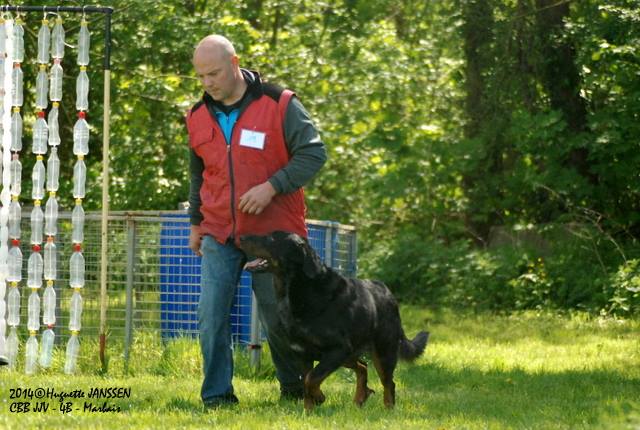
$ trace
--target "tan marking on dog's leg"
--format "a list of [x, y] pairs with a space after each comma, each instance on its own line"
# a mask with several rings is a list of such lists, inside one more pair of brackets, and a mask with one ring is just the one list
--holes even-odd
[[382, 383], [384, 388], [384, 401], [385, 407], [389, 408], [393, 408], [395, 404], [395, 384], [393, 380], [393, 373], [386, 370], [377, 352], [374, 351], [372, 355], [375, 368]]

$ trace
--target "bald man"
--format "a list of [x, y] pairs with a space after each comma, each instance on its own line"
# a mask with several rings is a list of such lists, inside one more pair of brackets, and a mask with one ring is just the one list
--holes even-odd
[[[186, 118], [191, 154], [190, 216], [191, 220], [190, 248], [202, 258], [201, 295], [198, 309], [200, 338], [204, 374], [201, 395], [205, 407], [210, 408], [238, 402], [232, 383], [233, 369], [229, 325], [230, 312], [235, 291], [242, 270], [250, 256], [246, 256], [238, 247], [239, 236], [247, 234], [266, 234], [278, 230], [289, 231], [307, 237], [303, 188], [326, 162], [326, 150], [309, 115], [293, 92], [263, 81], [258, 73], [241, 68], [233, 44], [221, 35], [210, 35], [201, 40], [195, 49], [193, 57], [194, 70], [204, 89], [202, 99], [191, 108]], [[281, 398], [291, 399], [303, 398], [303, 375], [308, 366], [290, 346], [277, 314], [276, 301], [271, 274], [253, 273], [253, 288], [258, 304], [260, 319], [265, 329], [280, 388]], [[246, 267], [254, 268], [262, 262], [255, 260]]]

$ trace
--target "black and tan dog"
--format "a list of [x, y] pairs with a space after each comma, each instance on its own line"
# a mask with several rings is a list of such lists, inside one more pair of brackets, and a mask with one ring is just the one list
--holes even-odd
[[397, 303], [388, 288], [382, 282], [346, 278], [324, 265], [306, 240], [295, 234], [283, 232], [275, 232], [268, 236], [243, 236], [240, 240], [240, 246], [246, 254], [266, 260], [252, 267], [273, 272], [280, 315], [290, 337], [293, 348], [301, 352], [307, 362], [319, 361], [316, 367], [305, 369], [304, 392], [304, 407], [308, 412], [325, 399], [320, 387], [322, 383], [329, 375], [342, 366], [355, 370], [358, 379], [354, 401], [361, 406], [373, 392], [367, 385], [367, 365], [361, 358], [364, 352], [370, 351], [376, 369], [384, 388], [384, 405], [392, 408], [395, 403], [395, 386], [393, 375], [398, 359], [412, 361], [424, 351], [428, 338], [428, 332], [421, 332], [411, 341], [407, 339], [402, 328]]

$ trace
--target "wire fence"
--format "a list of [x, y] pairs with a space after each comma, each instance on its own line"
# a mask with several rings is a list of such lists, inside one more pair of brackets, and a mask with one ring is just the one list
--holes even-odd
[[[178, 336], [197, 337], [197, 306], [200, 290], [200, 259], [188, 248], [189, 220], [185, 211], [146, 212], [111, 212], [108, 221], [108, 251], [107, 278], [108, 296], [107, 323], [110, 339], [123, 340], [127, 352], [136, 333], [146, 332], [165, 341]], [[101, 214], [88, 212], [86, 216], [84, 248], [86, 281], [82, 294], [84, 300], [81, 336], [95, 337], [99, 331], [100, 305], [100, 278]], [[332, 222], [308, 221], [309, 242], [326, 264], [349, 276], [355, 276], [357, 248], [355, 228]], [[69, 309], [72, 290], [68, 287], [70, 257], [72, 252], [70, 211], [59, 215], [59, 230], [56, 240], [58, 255], [58, 279], [55, 284], [57, 296], [56, 317], [56, 342], [61, 345], [68, 337]], [[249, 344], [253, 332], [259, 331], [251, 286], [251, 274], [243, 272], [234, 303], [231, 321], [234, 344]], [[22, 338], [26, 338], [27, 302], [28, 297], [27, 288], [21, 288], [21, 321], [19, 332]], [[29, 210], [25, 209], [22, 223], [23, 233], [29, 231]], [[26, 240], [21, 245], [25, 261], [31, 253]], [[25, 263], [23, 279], [27, 276]]]

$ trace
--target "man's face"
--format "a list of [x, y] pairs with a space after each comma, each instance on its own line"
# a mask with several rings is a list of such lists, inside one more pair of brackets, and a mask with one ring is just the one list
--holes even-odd
[[221, 102], [226, 105], [234, 101], [234, 93], [237, 83], [235, 73], [237, 62], [237, 57], [226, 55], [218, 51], [208, 50], [202, 50], [195, 53], [193, 61], [195, 71], [197, 76], [201, 82], [205, 91], [215, 100]]

